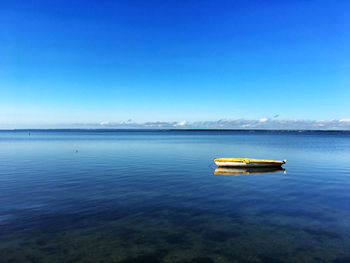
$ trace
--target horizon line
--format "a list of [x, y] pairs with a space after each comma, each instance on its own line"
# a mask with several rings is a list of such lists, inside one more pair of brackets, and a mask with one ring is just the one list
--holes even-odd
[[266, 129], [262, 128], [248, 129], [221, 128], [162, 128], [25, 128], [3, 129], [0, 128], [0, 131], [273, 131], [296, 132], [301, 132], [299, 131], [306, 132], [350, 132], [350, 130], [346, 129]]

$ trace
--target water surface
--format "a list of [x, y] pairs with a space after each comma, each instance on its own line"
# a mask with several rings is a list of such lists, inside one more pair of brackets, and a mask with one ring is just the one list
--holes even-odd
[[[337, 263], [350, 261], [350, 132], [194, 131], [57, 131], [33, 130], [29, 131], [0, 131], [0, 262], [118, 262], [122, 263], [145, 262], [203, 263], [218, 262], [332, 262]], [[286, 174], [281, 171], [238, 175], [214, 174], [215, 166], [211, 159], [215, 157], [245, 157], [271, 159], [287, 159]]]

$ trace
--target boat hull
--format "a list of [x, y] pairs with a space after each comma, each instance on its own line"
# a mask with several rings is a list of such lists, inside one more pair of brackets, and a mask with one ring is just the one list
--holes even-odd
[[222, 167], [244, 167], [248, 168], [253, 167], [281, 167], [284, 163], [285, 165], [286, 161], [266, 160], [259, 159], [241, 158], [215, 158], [214, 161], [217, 166]]
[[256, 163], [252, 162], [248, 163], [242, 162], [227, 162], [215, 161], [215, 164], [220, 167], [281, 167], [282, 164], [276, 163]]

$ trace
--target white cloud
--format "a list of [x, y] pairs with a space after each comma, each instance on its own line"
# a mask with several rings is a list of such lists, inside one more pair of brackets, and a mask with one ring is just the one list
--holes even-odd
[[183, 127], [185, 126], [187, 122], [185, 121], [181, 121], [183, 122], [179, 122], [174, 126], [178, 126]]
[[[292, 119], [294, 120], [273, 119], [264, 118], [253, 120], [241, 119], [222, 119], [215, 121], [197, 121], [193, 122], [185, 121], [164, 121], [142, 122], [136, 122], [129, 120], [120, 122], [106, 121], [102, 121], [98, 123], [66, 123], [46, 125], [44, 124], [35, 126], [38, 128], [65, 128], [69, 129], [80, 128], [92, 129], [96, 128], [113, 129], [249, 129], [294, 130], [350, 130], [350, 118], [346, 118], [338, 120], [334, 119], [328, 120], [300, 120]], [[27, 128], [27, 125], [12, 127], [5, 126], [0, 124], [0, 129]]]
[[108, 125], [111, 123], [108, 121], [104, 121], [99, 123], [101, 124], [99, 125], [104, 126]]
[[270, 118], [262, 118], [258, 121], [261, 123], [267, 122], [269, 119]]
[[85, 126], [95, 127], [102, 126], [105, 128], [129, 128], [131, 129], [136, 128], [143, 129], [141, 128], [154, 129], [283, 129], [298, 130], [302, 129], [309, 130], [350, 130], [350, 119], [333, 120], [282, 120], [276, 119], [262, 118], [257, 120], [238, 119], [232, 120], [223, 119], [216, 121], [203, 121], [191, 122], [185, 121], [177, 122], [161, 121], [138, 123], [129, 120], [125, 122], [116, 122], [104, 121], [98, 124], [82, 124], [81, 126], [87, 127]]

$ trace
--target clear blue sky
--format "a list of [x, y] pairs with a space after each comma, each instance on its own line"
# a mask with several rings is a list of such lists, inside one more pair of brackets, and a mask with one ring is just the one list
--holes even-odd
[[279, 114], [281, 119], [350, 119], [350, 1], [207, 1], [203, 0], [117, 1], [26, 1], [6, 0], [0, 2], [0, 122], [4, 126], [34, 126], [41, 123], [91, 123], [105, 121], [121, 121], [131, 119], [136, 122], [155, 121], [199, 121], [223, 119], [254, 119], [267, 118]]

